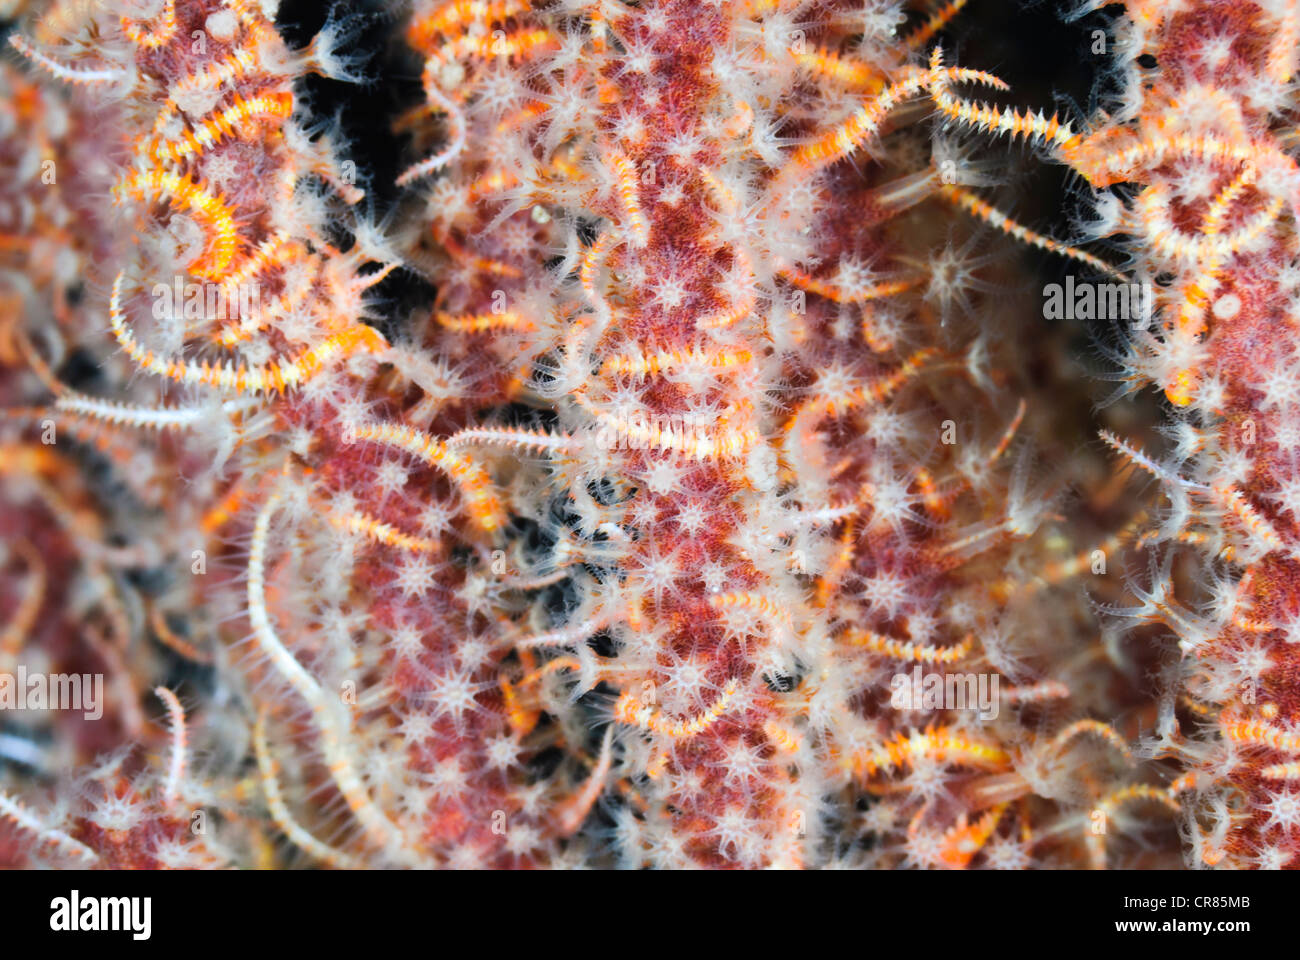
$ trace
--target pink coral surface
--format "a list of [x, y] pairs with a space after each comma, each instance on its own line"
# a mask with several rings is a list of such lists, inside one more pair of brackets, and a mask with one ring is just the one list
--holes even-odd
[[[1067, 118], [1028, 108], [969, 43], [956, 58], [944, 32], [965, 3], [421, 0], [385, 30], [398, 62], [420, 66], [419, 100], [391, 112], [409, 165], [383, 183], [317, 96], [323, 82], [373, 97], [375, 13], [334, 9], [312, 42], [295, 49], [277, 27], [274, 1], [113, 0], [15, 4], [14, 62], [0, 65], [0, 257], [0, 610], [0, 864], [65, 866], [920, 867], [1288, 866], [1300, 835], [1297, 551], [1296, 211], [1300, 198], [1291, 97], [1300, 15], [1289, 3], [1131, 2], [1099, 32], [1111, 80], [1101, 109]], [[1124, 400], [1099, 409], [1064, 332], [1009, 252], [1017, 242], [1068, 264], [1071, 317], [1094, 320]], [[1065, 238], [1010, 218], [997, 182], [1010, 154], [1077, 175], [1096, 214]], [[1132, 288], [1152, 309], [1113, 314]], [[399, 279], [429, 297], [390, 296]]]

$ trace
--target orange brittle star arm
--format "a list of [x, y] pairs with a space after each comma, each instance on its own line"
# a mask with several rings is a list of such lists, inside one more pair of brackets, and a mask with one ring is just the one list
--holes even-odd
[[1010, 89], [1006, 84], [978, 71], [946, 70], [942, 68], [942, 50], [936, 45], [931, 56], [931, 67], [928, 79], [933, 98], [940, 113], [960, 123], [982, 129], [995, 135], [1005, 133], [1012, 139], [1035, 140], [1068, 152], [1077, 147], [1081, 139], [1069, 126], [1054, 116], [1047, 118], [1040, 113], [1020, 113], [1013, 109], [1003, 109], [988, 104], [968, 102], [952, 95], [947, 85], [955, 79], [979, 82], [1000, 90]]
[[649, 705], [642, 705], [634, 695], [626, 692], [622, 694], [615, 705], [614, 718], [624, 724], [638, 726], [656, 733], [676, 739], [697, 735], [713, 725], [724, 713], [737, 691], [737, 682], [734, 678], [728, 681], [718, 698], [699, 714], [686, 718], [669, 718]]
[[[1121, 807], [1129, 803], [1145, 801], [1159, 804], [1177, 814], [1182, 807], [1170, 789], [1164, 789], [1146, 784], [1132, 784], [1113, 792], [1100, 800], [1094, 809], [1094, 813], [1100, 813], [1103, 818], [1108, 819]], [[1106, 864], [1105, 841], [1105, 831], [1097, 832], [1089, 821], [1085, 839], [1094, 867], [1098, 869], [1104, 869]]]
[[137, 365], [152, 374], [190, 385], [201, 385], [253, 394], [276, 392], [281, 394], [306, 382], [334, 361], [362, 350], [375, 354], [387, 348], [387, 343], [378, 331], [364, 324], [356, 323], [304, 350], [295, 359], [258, 367], [235, 366], [232, 362], [218, 366], [206, 361], [199, 363], [164, 358], [142, 347], [127, 323], [121, 305], [121, 297], [124, 272], [120, 272], [115, 280], [110, 301], [110, 324], [117, 341]]
[[958, 68], [943, 69], [938, 63], [929, 71], [913, 70], [905, 73], [902, 79], [890, 84], [869, 100], [846, 121], [799, 148], [792, 158], [791, 167], [797, 171], [826, 166], [849, 155], [870, 137], [880, 130], [886, 117], [905, 101], [926, 89], [937, 86], [940, 78], [955, 82], [969, 82], [983, 84], [1001, 90], [1010, 89], [1005, 83], [991, 74], [981, 71]]
[[277, 765], [271, 756], [266, 739], [266, 728], [267, 706], [260, 709], [254, 732], [254, 746], [263, 790], [272, 819], [276, 825], [293, 844], [314, 858], [329, 865], [355, 870], [360, 865], [349, 855], [316, 839], [292, 817], [284, 800], [277, 777]]
[[1081, 735], [1090, 734], [1100, 737], [1122, 755], [1126, 762], [1132, 762], [1132, 753], [1126, 741], [1108, 724], [1090, 719], [1084, 719], [1071, 724], [1055, 736], [1051, 742], [1048, 750], [1061, 751], [1069, 741]]
[[560, 805], [557, 811], [559, 819], [559, 832], [561, 836], [571, 835], [580, 826], [596, 801], [604, 790], [613, 759], [612, 742], [614, 726], [610, 723], [606, 729], [598, 761], [581, 790]]
[[179, 795], [185, 772], [187, 751], [187, 725], [184, 710], [175, 693], [164, 685], [154, 688], [154, 693], [163, 701], [168, 711], [171, 739], [171, 752], [163, 798], [164, 806], [169, 808], [175, 805]]
[[99, 69], [66, 65], [40, 52], [22, 34], [14, 33], [9, 36], [9, 44], [25, 58], [39, 66], [61, 81], [76, 84], [117, 83], [129, 75], [125, 69], [118, 67], [104, 67]]
[[896, 659], [909, 660], [925, 663], [951, 663], [966, 657], [974, 647], [974, 635], [969, 635], [960, 642], [952, 646], [942, 647], [905, 642], [868, 631], [850, 630], [843, 639], [852, 646], [861, 647]]
[[451, 476], [459, 485], [466, 500], [469, 511], [481, 528], [489, 532], [500, 530], [505, 522], [503, 511], [486, 471], [467, 457], [450, 450], [444, 442], [411, 427], [390, 423], [357, 425], [353, 432], [355, 438], [397, 447]]
[[879, 771], [891, 771], [909, 765], [915, 757], [928, 757], [941, 762], [961, 763], [984, 768], [1002, 769], [1010, 766], [1011, 758], [1001, 747], [972, 739], [967, 735], [947, 727], [940, 727], [914, 732], [909, 735], [899, 734], [896, 739], [882, 746], [860, 749], [840, 759], [841, 767], [859, 777], [872, 775]]
[[153, 19], [150, 26], [143, 28], [138, 20], [123, 15], [120, 20], [124, 32], [128, 39], [148, 49], [155, 49], [166, 43], [177, 31], [177, 22], [175, 10], [175, 0], [166, 0], [162, 9]]
[[95, 852], [63, 831], [48, 827], [21, 803], [0, 790], [0, 818], [10, 820], [22, 829], [35, 835], [40, 841], [51, 845], [86, 862], [92, 862], [100, 859]]
[[965, 188], [950, 184], [940, 186], [940, 194], [966, 212], [1014, 238], [1037, 248], [1076, 260], [1125, 282], [1129, 282], [1129, 278], [1114, 266], [1087, 252], [1060, 242], [1021, 225]]
[[155, 135], [141, 148], [141, 152], [156, 163], [179, 163], [188, 158], [202, 154], [224, 140], [230, 139], [247, 130], [254, 118], [286, 120], [293, 111], [294, 101], [292, 92], [270, 92], [246, 100], [235, 94], [233, 103], [192, 130], [186, 130], [178, 140], [169, 141]]
[[210, 279], [221, 279], [234, 258], [239, 242], [239, 234], [235, 224], [233, 211], [229, 205], [184, 174], [158, 170], [142, 171], [136, 170], [114, 189], [115, 197], [130, 196], [136, 199], [153, 201], [169, 198], [182, 208], [196, 215], [208, 239], [207, 250], [188, 267], [194, 274]]
[[405, 533], [390, 524], [378, 520], [363, 511], [331, 511], [328, 516], [329, 522], [337, 528], [360, 534], [376, 543], [414, 552], [433, 552], [439, 549], [441, 543], [437, 540], [421, 537]]
[[363, 781], [357, 773], [347, 747], [346, 718], [317, 681], [282, 643], [270, 621], [265, 599], [265, 564], [270, 521], [279, 503], [279, 495], [272, 492], [258, 512], [251, 537], [247, 575], [247, 608], [255, 642], [277, 671], [310, 706], [319, 733], [324, 755], [334, 781], [349, 807], [378, 847], [398, 849], [404, 841], [400, 831], [374, 804]]

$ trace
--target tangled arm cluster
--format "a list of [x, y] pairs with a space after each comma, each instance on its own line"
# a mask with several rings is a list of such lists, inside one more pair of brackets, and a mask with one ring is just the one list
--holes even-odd
[[[50, 702], [0, 714], [0, 864], [131, 866], [789, 867], [1288, 866], [1300, 842], [1300, 665], [1300, 417], [1294, 89], [1300, 10], [1285, 1], [1132, 0], [1110, 25], [1112, 97], [1091, 115], [1066, 119], [1026, 109], [999, 76], [944, 55], [943, 31], [965, 2], [909, 5], [878, 0], [448, 0], [331, 16], [316, 39], [296, 50], [277, 31], [275, 0], [61, 0], [5, 4], [14, 56], [0, 74], [0, 365], [0, 680], [16, 699], [53, 677], [104, 680], [101, 716]], [[1116, 404], [1099, 435], [1074, 432], [1093, 411], [1038, 303], [1002, 296], [1016, 279], [996, 253], [1005, 241], [1038, 247], [1090, 282], [1147, 286], [1152, 310], [1104, 339], [1122, 389], [1163, 397], [1155, 418]], [[366, 87], [356, 33], [379, 14], [422, 76], [422, 103], [397, 117], [411, 165], [378, 191], [329, 116], [305, 95], [308, 74]], [[1098, 212], [1072, 244], [1037, 232], [992, 204], [990, 162], [1008, 144], [1078, 176]], [[413, 308], [380, 295], [389, 276], [431, 280], [437, 297]]]

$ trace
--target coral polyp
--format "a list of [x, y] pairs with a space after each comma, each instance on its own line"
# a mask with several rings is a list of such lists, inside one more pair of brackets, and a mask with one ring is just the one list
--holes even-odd
[[[1300, 815], [1285, 785], [1297, 775], [1289, 651], [1295, 628], [1289, 299], [1297, 179], [1287, 122], [1297, 12], [1245, 4], [1137, 4], [1111, 24], [1109, 104], [1088, 114], [1043, 110], [947, 34], [965, 3], [571, 0], [335, 5], [305, 46], [287, 41], [270, 0], [115, 0], [23, 4], [0, 80], [14, 176], [0, 186], [3, 399], [0, 681], [0, 863], [96, 867], [957, 868], [1288, 866]], [[1070, 231], [1012, 217], [1009, 156], [1077, 173], [1101, 217]], [[414, 68], [419, 89], [386, 118], [405, 154], [391, 177], [328, 107]], [[1069, 270], [1103, 322], [1136, 289], [1127, 326], [1061, 333], [1015, 257], [1022, 247]], [[1071, 358], [1070, 335], [1099, 336], [1128, 393], [1162, 402], [1092, 408], [1095, 385]]]

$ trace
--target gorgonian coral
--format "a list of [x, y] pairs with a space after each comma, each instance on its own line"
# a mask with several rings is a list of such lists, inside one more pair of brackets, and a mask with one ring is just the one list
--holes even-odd
[[[1150, 750], [1185, 763], [1196, 806], [1185, 830], [1194, 863], [1281, 867], [1293, 859], [1300, 804], [1288, 783], [1297, 777], [1295, 728], [1297, 519], [1297, 379], [1294, 307], [1297, 285], [1294, 222], [1300, 177], [1292, 151], [1297, 11], [1288, 3], [1134, 4], [1122, 54], [1132, 73], [1121, 110], [1060, 156], [1098, 189], [1122, 182], [1141, 186], [1127, 201], [1104, 193], [1096, 232], [1130, 234], [1136, 270], [1152, 284], [1159, 313], [1155, 323], [1131, 331], [1126, 373], [1134, 387], [1153, 382], [1173, 408], [1159, 455], [1106, 433], [1107, 443], [1161, 485], [1159, 506], [1134, 521], [1158, 556], [1126, 617], [1168, 627], [1181, 658]], [[1154, 57], [1156, 67], [1144, 78], [1141, 57]]]
[[[3, 186], [16, 260], [6, 279], [4, 473], [4, 593], [15, 605], [0, 652], [38, 672], [105, 674], [112, 692], [104, 723], [56, 712], [52, 789], [1, 793], [6, 861], [171, 866], [313, 861], [339, 866], [986, 866], [1168, 864], [1176, 845], [1112, 843], [1153, 823], [1172, 842], [1174, 814], [1206, 862], [1286, 862], [1289, 697], [1279, 651], [1287, 636], [1286, 374], [1235, 375], [1286, 299], [1246, 257], [1283, 257], [1294, 181], [1276, 90], [1231, 79], [1263, 62], [1285, 88], [1292, 33], [1263, 40], [1266, 11], [1205, 12], [1227, 33], [1217, 60], [1181, 69], [1198, 10], [1133, 14], [1162, 81], [1128, 90], [1123, 110], [1068, 122], [1023, 108], [998, 76], [945, 55], [941, 32], [963, 3], [910, 10], [889, 2], [416, 2], [400, 33], [422, 65], [423, 103], [395, 120], [414, 151], [395, 208], [380, 219], [366, 171], [305, 94], [307, 74], [363, 80], [352, 42], [365, 18], [334, 12], [313, 42], [295, 50], [276, 32], [273, 4], [237, 0], [52, 3], [10, 40], [29, 66], [5, 70], [21, 175]], [[1051, 384], [1037, 309], [1000, 296], [1015, 274], [996, 260], [997, 231], [1063, 258], [1088, 279], [1160, 279], [1158, 319], [1133, 333], [1133, 375], [1152, 379], [1186, 415], [1174, 435], [1182, 460], [1159, 463], [1108, 433], [1110, 442], [1164, 482], [1172, 504], [1106, 530], [1117, 488], [1071, 448], [1069, 395]], [[1001, 138], [1067, 164], [1094, 185], [1147, 184], [1093, 230], [1136, 235], [1134, 274], [1014, 220], [991, 202], [989, 153]], [[1150, 682], [1155, 659], [1123, 656], [1075, 581], [1112, 600], [1124, 546], [1163, 576], [1121, 614], [1170, 624], [1194, 659]], [[401, 271], [433, 281], [434, 303], [409, 310], [373, 292]], [[1202, 610], [1176, 605], [1166, 584], [1211, 582]], [[1153, 745], [1120, 721], [1149, 708], [1161, 739]], [[1189, 713], [1219, 712], [1218, 730], [1184, 737]], [[1231, 701], [1245, 679], [1263, 685], [1255, 711]], [[1173, 541], [1201, 561], [1174, 569]]]

